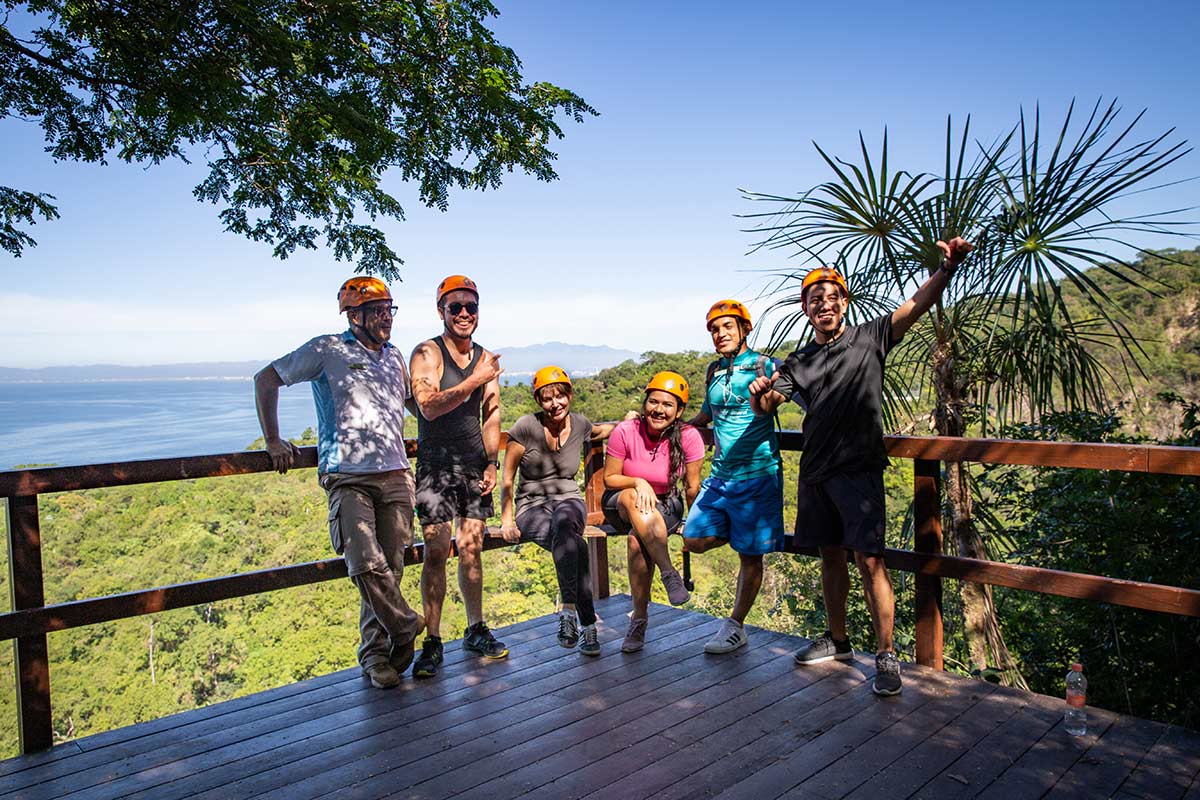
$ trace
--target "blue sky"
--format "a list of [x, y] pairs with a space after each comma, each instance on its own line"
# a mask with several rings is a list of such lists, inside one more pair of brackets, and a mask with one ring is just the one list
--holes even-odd
[[[752, 300], [764, 287], [764, 272], [789, 265], [781, 252], [747, 254], [754, 239], [735, 215], [755, 210], [738, 188], [788, 195], [829, 177], [810, 143], [853, 156], [860, 129], [876, 148], [887, 125], [894, 163], [915, 170], [938, 170], [947, 114], [971, 118], [978, 133], [997, 134], [1015, 121], [1020, 107], [1040, 102], [1044, 116], [1057, 122], [1073, 97], [1088, 106], [1099, 96], [1119, 98], [1129, 118], [1145, 107], [1144, 134], [1177, 128], [1179, 138], [1200, 141], [1200, 97], [1194, 58], [1200, 3], [1012, 2], [1001, 4], [901, 3], [519, 2], [508, 0], [492, 27], [522, 57], [528, 77], [573, 88], [602, 113], [580, 125], [565, 123], [567, 138], [558, 144], [560, 180], [549, 185], [515, 174], [498, 191], [454, 194], [447, 214], [419, 206], [413, 190], [397, 181], [391, 187], [405, 205], [408, 221], [384, 225], [404, 260], [393, 340], [405, 350], [438, 330], [431, 294], [439, 278], [460, 271], [476, 279], [483, 292], [479, 342], [496, 348], [554, 340], [645, 350], [708, 349], [702, 315], [712, 301], [730, 296]], [[0, 254], [0, 366], [106, 363], [133, 364], [273, 358], [316, 334], [342, 328], [333, 295], [352, 267], [319, 250], [276, 261], [267, 248], [222, 232], [215, 209], [191, 199], [203, 167], [54, 164], [42, 154], [41, 130], [27, 122], [0, 120], [0, 184], [55, 194], [63, 219], [32, 229], [39, 244], [17, 260]], [[1200, 184], [1193, 182], [1129, 201], [1129, 212], [1199, 205]], [[1194, 154], [1171, 170], [1175, 180], [1200, 174]]]

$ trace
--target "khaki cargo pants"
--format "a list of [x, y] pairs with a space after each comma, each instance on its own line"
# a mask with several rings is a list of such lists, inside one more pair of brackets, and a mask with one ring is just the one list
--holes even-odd
[[389, 660], [391, 649], [412, 642], [423, 626], [421, 618], [407, 603], [401, 593], [404, 551], [413, 541], [414, 480], [409, 469], [369, 474], [328, 473], [319, 477], [321, 486], [326, 490], [329, 507], [328, 515], [331, 543], [335, 552], [344, 556], [350, 577], [360, 592], [360, 643], [357, 660], [364, 669]]

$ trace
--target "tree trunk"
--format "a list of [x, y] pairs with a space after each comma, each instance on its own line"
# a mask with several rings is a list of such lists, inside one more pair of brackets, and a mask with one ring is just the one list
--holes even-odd
[[[990, 666], [1000, 670], [1002, 684], [1029, 689], [1006, 645], [994, 605], [992, 590], [989, 585], [960, 580], [960, 594], [971, 670], [978, 675]], [[951, 543], [957, 556], [978, 559], [989, 558], [974, 521], [971, 476], [965, 464], [957, 462], [946, 464], [945, 493], [949, 514], [945, 527], [946, 541]], [[963, 410], [966, 385], [956, 368], [957, 361], [952, 343], [943, 341], [933, 353], [933, 369], [936, 404], [934, 414], [937, 433], [942, 436], [962, 437], [966, 431]]]

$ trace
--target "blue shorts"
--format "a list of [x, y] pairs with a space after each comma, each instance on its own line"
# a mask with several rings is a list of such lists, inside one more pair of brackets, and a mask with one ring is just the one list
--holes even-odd
[[744, 480], [731, 481], [710, 477], [705, 480], [688, 514], [684, 532], [684, 538], [718, 537], [728, 540], [733, 550], [744, 555], [760, 555], [781, 550], [784, 542], [782, 471], [772, 474]]

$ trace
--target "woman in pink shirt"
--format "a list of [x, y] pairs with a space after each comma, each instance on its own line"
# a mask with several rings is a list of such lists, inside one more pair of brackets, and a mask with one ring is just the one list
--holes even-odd
[[696, 497], [700, 483], [700, 468], [704, 455], [704, 445], [698, 431], [681, 418], [688, 399], [687, 381], [677, 373], [667, 371], [656, 374], [647, 384], [641, 417], [618, 423], [608, 442], [604, 478], [606, 490], [601, 501], [607, 522], [628, 535], [628, 566], [633, 607], [629, 630], [621, 647], [625, 653], [643, 649], [653, 568], [657, 565], [671, 604], [682, 605], [690, 596], [670, 558], [666, 537], [679, 527], [685, 511], [679, 485], [682, 479], [688, 507]]

